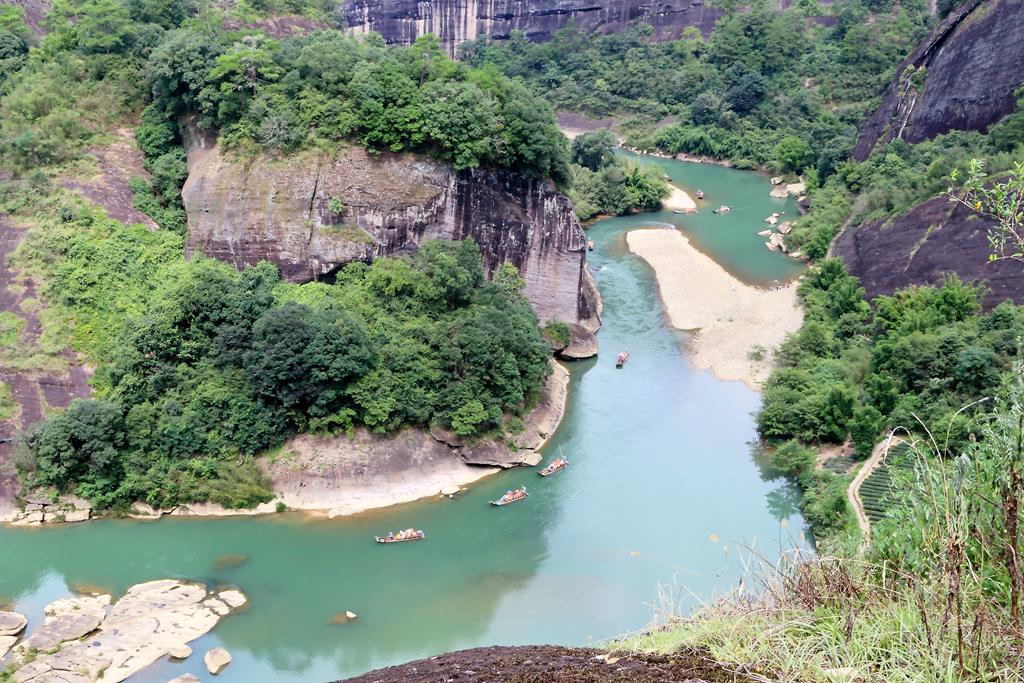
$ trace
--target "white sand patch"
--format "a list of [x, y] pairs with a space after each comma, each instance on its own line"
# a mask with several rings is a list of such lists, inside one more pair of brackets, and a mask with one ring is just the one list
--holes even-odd
[[[787, 289], [768, 291], [746, 285], [734, 278], [709, 257], [701, 253], [677, 230], [659, 228], [635, 230], [628, 233], [627, 242], [631, 251], [645, 260], [654, 270], [671, 325], [678, 329], [695, 331], [693, 361], [699, 369], [712, 369], [718, 379], [743, 381], [757, 391], [774, 366], [771, 351], [785, 339], [786, 334], [800, 329], [803, 313], [797, 299], [795, 284]], [[763, 360], [753, 360], [748, 355], [755, 345], [767, 349]]]
[[670, 185], [669, 186], [673, 193], [669, 198], [662, 201], [664, 209], [676, 209], [697, 208], [694, 200], [684, 191], [674, 186]]

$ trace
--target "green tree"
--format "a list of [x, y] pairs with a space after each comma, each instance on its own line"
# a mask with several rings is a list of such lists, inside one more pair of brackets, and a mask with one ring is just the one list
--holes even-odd
[[79, 6], [79, 18], [75, 26], [81, 49], [89, 51], [103, 51], [108, 55], [112, 48], [120, 46], [128, 33], [131, 22], [130, 14], [127, 7], [118, 0], [87, 0]]
[[208, 77], [212, 81], [222, 80], [221, 91], [251, 89], [254, 97], [259, 87], [277, 80], [284, 72], [275, 62], [272, 54], [280, 48], [278, 42], [260, 34], [246, 36], [232, 46], [228, 52], [216, 58], [216, 66]]
[[776, 148], [776, 157], [782, 170], [791, 171], [798, 173], [802, 170], [807, 154], [807, 147], [803, 140], [795, 137], [786, 137], [780, 142]]
[[13, 34], [24, 40], [30, 35], [31, 31], [25, 24], [23, 19], [24, 13], [24, 9], [18, 5], [10, 4], [0, 5], [0, 31], [5, 31]]

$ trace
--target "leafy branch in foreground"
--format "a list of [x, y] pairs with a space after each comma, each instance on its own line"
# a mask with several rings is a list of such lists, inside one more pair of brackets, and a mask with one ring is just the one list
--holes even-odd
[[[1024, 163], [1016, 162], [1005, 183], [993, 183], [992, 188], [985, 188], [987, 175], [983, 172], [984, 162], [972, 158], [965, 183], [959, 190], [951, 186], [947, 192], [951, 201], [964, 205], [984, 216], [997, 220], [1000, 225], [989, 232], [989, 239], [993, 252], [989, 257], [992, 261], [1010, 259], [1024, 263]], [[955, 182], [957, 174], [955, 169], [951, 175], [951, 182]]]

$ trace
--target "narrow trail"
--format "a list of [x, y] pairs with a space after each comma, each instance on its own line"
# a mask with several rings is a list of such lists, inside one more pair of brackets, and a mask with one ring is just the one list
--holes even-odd
[[[847, 493], [848, 498], [855, 512], [860, 528], [864, 534], [864, 540], [862, 547], [867, 545], [870, 540], [870, 521], [866, 514], [859, 493], [860, 486], [880, 463], [884, 461], [894, 437], [891, 433], [887, 438], [875, 446], [871, 455], [861, 468], [849, 487]], [[897, 442], [903, 439], [896, 438]]]

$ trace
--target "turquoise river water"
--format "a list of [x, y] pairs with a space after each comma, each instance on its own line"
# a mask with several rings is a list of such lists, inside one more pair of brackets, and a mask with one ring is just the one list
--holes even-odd
[[[779, 539], [801, 528], [793, 488], [765, 473], [751, 416], [759, 396], [739, 382], [725, 383], [694, 369], [687, 357], [686, 335], [668, 327], [652, 271], [625, 248], [625, 231], [657, 223], [677, 225], [737, 276], [756, 285], [790, 279], [800, 271], [799, 263], [768, 251], [756, 234], [770, 212], [795, 210], [794, 202], [768, 199], [769, 184], [762, 176], [711, 166], [664, 161], [665, 171], [684, 189], [703, 188], [710, 204], [734, 205], [732, 214], [686, 216], [666, 212], [602, 220], [587, 229], [595, 245], [589, 264], [606, 301], [599, 357], [573, 364], [566, 418], [544, 452], [546, 463], [562, 450], [572, 466], [548, 478], [538, 477], [532, 468], [507, 471], [483, 480], [455, 499], [432, 499], [332, 520], [294, 513], [220, 519], [167, 518], [154, 522], [109, 519], [43, 528], [0, 528], [0, 601], [40, 622], [42, 606], [74, 589], [104, 589], [118, 597], [130, 584], [171, 577], [241, 588], [252, 599], [249, 611], [230, 616], [192, 646], [197, 654], [182, 662], [162, 660], [132, 680], [161, 682], [190, 671], [204, 677], [202, 652], [223, 645], [235, 658], [218, 681], [323, 682], [451, 650], [494, 644], [587, 644], [641, 629], [657, 615], [659, 586], [707, 595], [738, 577], [737, 543], [756, 543], [767, 555], [778, 551]], [[425, 541], [384, 547], [373, 542], [373, 535], [412, 526], [426, 531]], [[497, 509], [486, 502], [521, 483], [529, 486], [529, 500]], [[232, 569], [214, 570], [215, 559], [228, 553], [244, 553], [250, 560]], [[328, 619], [346, 609], [360, 615], [354, 623], [333, 626]], [[615, 353], [628, 347], [632, 355], [623, 369], [614, 368]]]

